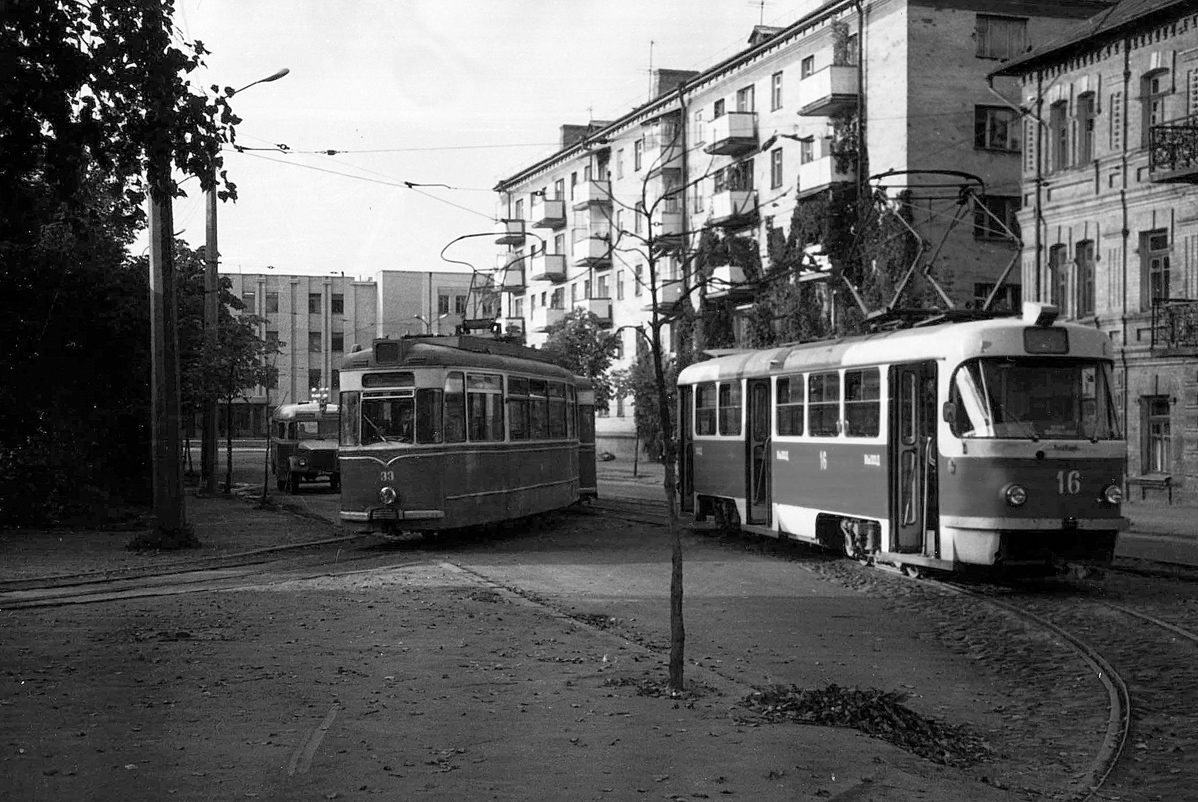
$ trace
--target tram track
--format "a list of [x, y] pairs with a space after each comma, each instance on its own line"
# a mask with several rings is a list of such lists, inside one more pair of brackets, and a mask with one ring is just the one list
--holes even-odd
[[[882, 592], [931, 615], [948, 647], [964, 651], [998, 675], [1026, 677], [1022, 710], [1011, 717], [1027, 722], [1030, 742], [1041, 748], [1021, 750], [1025, 774], [1053, 776], [1054, 792], [1026, 784], [1029, 794], [1074, 802], [1110, 799], [1183, 799], [1198, 785], [1198, 663], [1198, 633], [1187, 625], [1198, 611], [1198, 596], [1191, 573], [1144, 566], [1117, 566], [1097, 579], [1059, 579], [998, 585], [938, 579], [913, 579], [899, 572], [871, 570], [844, 558], [822, 560], [817, 551], [787, 549], [789, 542], [754, 538], [764, 552], [801, 563], [801, 567], [868, 593]], [[602, 513], [643, 523], [666, 525], [665, 512], [633, 502], [604, 500]], [[1072, 653], [1072, 669], [1052, 655]], [[743, 544], [747, 539], [712, 539], [712, 543]], [[996, 614], [1009, 620], [1006, 625], [994, 623]]]

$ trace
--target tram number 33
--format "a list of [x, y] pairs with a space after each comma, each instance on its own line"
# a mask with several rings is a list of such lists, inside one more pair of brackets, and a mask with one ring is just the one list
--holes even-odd
[[1059, 495], [1077, 495], [1081, 490], [1081, 475], [1079, 470], [1062, 470], [1057, 472], [1058, 490]]
[[391, 482], [395, 480], [395, 475], [393, 470], [381, 470], [379, 476], [379, 482]]

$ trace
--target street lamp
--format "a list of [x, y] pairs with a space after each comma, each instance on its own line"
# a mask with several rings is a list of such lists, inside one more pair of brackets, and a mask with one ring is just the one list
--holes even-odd
[[440, 314], [433, 322], [430, 322], [424, 315], [419, 314], [414, 315], [413, 318], [423, 322], [426, 328], [426, 334], [432, 335], [432, 323], [435, 322], [437, 323], [438, 335], [440, 334], [440, 321], [449, 316], [449, 312]]
[[[218, 347], [219, 294], [217, 214], [217, 183], [219, 175], [214, 159], [212, 187], [206, 192], [206, 215], [204, 335], [210, 359]], [[202, 407], [201, 475], [205, 493], [216, 494], [216, 436], [217, 404], [215, 395], [205, 391]], [[283, 68], [269, 76], [246, 85], [228, 94], [227, 99], [256, 84], [275, 81], [287, 75], [290, 69]]]

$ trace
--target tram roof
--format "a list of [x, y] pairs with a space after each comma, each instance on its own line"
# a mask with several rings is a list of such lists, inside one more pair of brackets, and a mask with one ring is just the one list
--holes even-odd
[[331, 416], [336, 416], [339, 411], [338, 405], [334, 403], [325, 404], [322, 412], [320, 403], [315, 402], [303, 402], [279, 405], [271, 416], [277, 420], [287, 420], [309, 416], [314, 417], [318, 415]]
[[[1022, 353], [1022, 333], [1031, 323], [1028, 318], [1014, 316], [885, 331], [825, 341], [786, 344], [765, 350], [728, 351], [718, 352], [715, 358], [690, 365], [679, 374], [678, 383], [687, 384], [724, 379], [790, 373], [850, 366], [942, 359], [957, 362], [987, 353], [1013, 353], [1018, 341], [1018, 352]], [[1097, 329], [1068, 323], [1054, 323], [1055, 328], [1067, 328], [1070, 332], [1070, 355], [1094, 358], [1111, 358], [1112, 348], [1109, 339]]]
[[[529, 347], [497, 340], [467, 336], [446, 337], [407, 337], [397, 340], [376, 340], [371, 347], [347, 354], [342, 363], [342, 370], [358, 370], [408, 368], [432, 366], [474, 368], [500, 370], [559, 378], [581, 386], [590, 386], [589, 380], [549, 361], [548, 355]], [[376, 355], [380, 343], [395, 343], [395, 358], [379, 359]]]

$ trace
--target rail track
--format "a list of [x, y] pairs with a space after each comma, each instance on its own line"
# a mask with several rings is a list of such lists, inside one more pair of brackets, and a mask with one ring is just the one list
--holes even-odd
[[[1193, 572], [1147, 566], [1117, 567], [1091, 579], [1067, 578], [1002, 584], [970, 583], [933, 577], [913, 579], [896, 571], [879, 571], [827, 553], [754, 537], [758, 549], [792, 561], [829, 579], [871, 593], [883, 593], [933, 619], [938, 634], [948, 647], [977, 659], [979, 668], [1006, 678], [1018, 677], [1021, 686], [1006, 714], [1014, 724], [1007, 732], [991, 733], [1015, 749], [1002, 767], [1005, 774], [1027, 778], [1021, 783], [1029, 795], [1080, 802], [1092, 800], [1165, 800], [1198, 799], [1198, 635], [1198, 590]], [[648, 524], [667, 524], [661, 504], [606, 499], [596, 503], [596, 512]], [[712, 541], [743, 546], [750, 538], [722, 537]], [[1017, 748], [1020, 739], [1035, 748]]]

